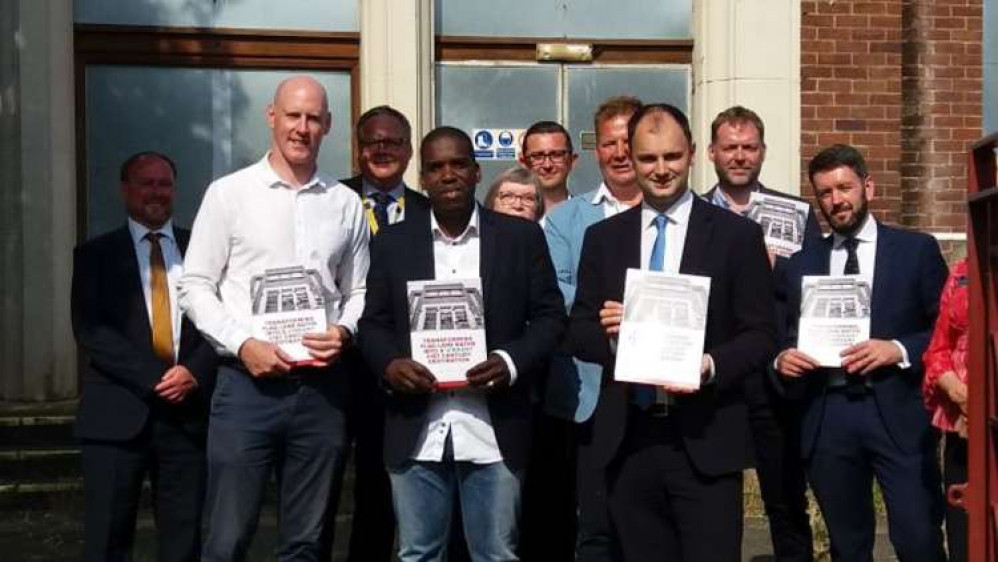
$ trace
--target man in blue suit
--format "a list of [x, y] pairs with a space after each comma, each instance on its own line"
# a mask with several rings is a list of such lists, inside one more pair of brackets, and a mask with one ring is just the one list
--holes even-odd
[[945, 560], [940, 529], [943, 508], [934, 434], [920, 395], [922, 372], [921, 357], [930, 337], [947, 268], [933, 237], [882, 225], [868, 213], [868, 202], [874, 198], [874, 185], [861, 154], [849, 145], [834, 145], [822, 151], [810, 161], [808, 173], [821, 211], [834, 233], [794, 255], [788, 264], [778, 293], [788, 308], [788, 345], [795, 345], [801, 298], [801, 278], [805, 275], [858, 275], [872, 281], [870, 339], [843, 350], [840, 368], [823, 368], [810, 356], [791, 346], [776, 356], [775, 367], [785, 382], [787, 394], [803, 399], [805, 409], [801, 431], [801, 447], [809, 478], [829, 530], [833, 561], [871, 561], [875, 527], [871, 482], [876, 477], [887, 505], [890, 538], [901, 562], [939, 562]]
[[[591, 225], [641, 203], [642, 197], [630, 159], [627, 126], [630, 117], [640, 109], [641, 101], [633, 97], [620, 96], [605, 100], [596, 111], [594, 121], [597, 138], [595, 154], [603, 180], [597, 189], [580, 194], [562, 204], [547, 216], [544, 227], [547, 241], [566, 308], [570, 311], [575, 299], [578, 267], [585, 231]], [[544, 411], [549, 415], [583, 424], [592, 416], [599, 395], [602, 366], [576, 360], [566, 354], [556, 354], [553, 361], [544, 399]], [[602, 470], [595, 470], [587, 460], [579, 457], [577, 474], [578, 532], [577, 558], [580, 562], [611, 559], [611, 545]], [[583, 427], [581, 439], [585, 440], [587, 428]]]

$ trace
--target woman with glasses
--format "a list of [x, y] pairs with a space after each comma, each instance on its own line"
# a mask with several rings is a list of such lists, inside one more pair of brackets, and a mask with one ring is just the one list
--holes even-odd
[[524, 168], [515, 167], [502, 172], [492, 183], [485, 197], [485, 207], [500, 213], [521, 217], [533, 221], [538, 221], [544, 214], [544, 208], [542, 192], [539, 180], [534, 173]]

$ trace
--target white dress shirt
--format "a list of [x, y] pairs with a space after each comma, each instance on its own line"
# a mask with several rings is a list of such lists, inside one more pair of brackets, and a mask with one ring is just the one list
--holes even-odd
[[[867, 281], [872, 289], [874, 281], [878, 227], [877, 222], [873, 216], [868, 214], [854, 236], [858, 243], [856, 249], [859, 267], [859, 277]], [[829, 271], [831, 275], [843, 275], [848, 256], [848, 252], [844, 245], [847, 238], [833, 231], [833, 245], [830, 258]], [[909, 356], [906, 349], [899, 340], [891, 340], [900, 349], [902, 360], [897, 364], [899, 368], [906, 369], [910, 367]]]
[[251, 279], [268, 269], [298, 265], [319, 271], [329, 325], [339, 324], [354, 333], [364, 304], [365, 282], [369, 264], [368, 247], [369, 232], [360, 198], [353, 190], [318, 172], [303, 186], [295, 188], [280, 178], [268, 163], [269, 153], [259, 162], [215, 181], [208, 187], [193, 227], [180, 288], [181, 306], [198, 327], [214, 344], [220, 353], [236, 356], [240, 347], [252, 334], [251, 318], [252, 310]]
[[182, 315], [178, 303], [178, 288], [183, 271], [183, 259], [172, 228], [172, 221], [168, 220], [160, 229], [152, 230], [128, 217], [127, 221], [128, 227], [134, 246], [150, 327], [152, 327], [151, 276], [150, 249], [151, 243], [145, 237], [150, 232], [155, 232], [161, 234], [159, 240], [165, 264], [170, 305], [174, 360], [178, 357], [180, 341]]
[[[466, 388], [431, 394], [426, 420], [427, 424], [413, 458], [419, 461], [440, 462], [443, 458], [447, 437], [451, 437], [454, 460], [485, 464], [502, 461], [502, 457], [491, 421], [486, 394], [481, 390]], [[434, 270], [435, 280], [480, 278], [480, 246], [479, 213], [476, 205], [468, 225], [461, 235], [451, 239], [441, 228], [431, 212], [431, 227], [433, 238]], [[511, 384], [516, 381], [515, 366], [508, 354], [500, 350], [492, 350], [504, 360], [512, 375]]]
[[629, 209], [631, 207], [621, 202], [612, 194], [606, 183], [602, 181], [592, 200], [593, 205], [602, 205], [604, 213], [604, 218], [609, 218], [613, 216]]
[[[664, 212], [667, 219], [665, 229], [665, 250], [663, 271], [667, 273], [679, 273], [694, 196], [688, 189], [671, 207]], [[641, 269], [649, 269], [650, 260], [654, 244], [658, 231], [655, 225], [655, 217], [661, 213], [643, 202], [641, 212]]]
[[[405, 203], [401, 203], [405, 194], [405, 186], [403, 182], [399, 182], [397, 186], [386, 193], [392, 197], [392, 202], [388, 205], [387, 210], [388, 224], [391, 225], [403, 221], [405, 213], [404, 208]], [[375, 202], [371, 195], [382, 191], [365, 180], [362, 180], [363, 203], [366, 209], [373, 211]]]

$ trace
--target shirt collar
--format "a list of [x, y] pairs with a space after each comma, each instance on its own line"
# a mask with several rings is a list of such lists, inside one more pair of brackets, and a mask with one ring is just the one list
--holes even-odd
[[286, 180], [282, 179], [272, 167], [269, 162], [270, 151], [268, 151], [258, 163], [260, 175], [266, 185], [271, 188], [278, 187], [282, 187], [294, 189], [298, 191], [304, 191], [315, 188], [323, 190], [327, 189], [331, 184], [330, 180], [317, 167], [312, 177], [299, 188], [295, 188], [289, 184]]
[[609, 201], [615, 204], [619, 204], [619, 200], [613, 196], [606, 183], [602, 181], [592, 200], [592, 204], [599, 205], [605, 201]]
[[[877, 222], [872, 214], [867, 214], [862, 225], [853, 237], [859, 241], [865, 243], [875, 243], [877, 239], [878, 229]], [[845, 236], [833, 231], [833, 247], [837, 249], [841, 247], [846, 238]]]
[[132, 240], [135, 245], [144, 240], [145, 236], [150, 232], [155, 232], [160, 233], [163, 237], [167, 238], [175, 243], [175, 238], [172, 223], [172, 219], [168, 219], [166, 223], [160, 228], [153, 231], [130, 217], [128, 217], [127, 222], [128, 227]]
[[[693, 194], [688, 188], [682, 196], [667, 209], [664, 213], [670, 223], [679, 225], [686, 224], [689, 220], [692, 209], [693, 199]], [[661, 213], [643, 201], [641, 205], [642, 222], [643, 228], [653, 224], [655, 217]]]
[[403, 197], [405, 186], [403, 181], [399, 182], [396, 187], [386, 192], [379, 189], [365, 179], [362, 179], [362, 194], [365, 199], [369, 199], [372, 193], [379, 192], [386, 193], [391, 196], [394, 201], [397, 201]]
[[465, 229], [459, 236], [452, 238], [447, 235], [439, 225], [433, 212], [430, 213], [431, 223], [431, 230], [434, 240], [448, 241], [454, 243], [460, 243], [465, 241], [470, 238], [477, 236], [479, 231], [479, 209], [477, 204], [475, 204], [472, 214]]
[[[712, 189], [712, 197], [710, 202], [714, 205], [732, 211], [730, 203], [726, 197], [719, 183], [716, 183]], [[761, 185], [758, 181], [753, 184], [749, 190], [751, 192], [757, 192], [761, 190]]]

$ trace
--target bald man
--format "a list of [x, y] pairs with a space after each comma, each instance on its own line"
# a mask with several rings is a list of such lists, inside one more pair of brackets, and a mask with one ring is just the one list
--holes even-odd
[[[270, 151], [258, 162], [213, 182], [206, 193], [194, 225], [184, 273], [180, 284], [181, 306], [223, 357], [211, 411], [208, 439], [208, 489], [205, 510], [208, 528], [202, 552], [204, 562], [245, 560], [271, 471], [277, 472], [279, 518], [277, 561], [317, 560], [319, 538], [334, 473], [344, 458], [346, 390], [347, 376], [338, 360], [343, 349], [351, 344], [363, 306], [368, 260], [368, 230], [361, 201], [355, 192], [319, 171], [316, 166], [321, 142], [332, 126], [324, 88], [311, 77], [299, 76], [281, 82], [265, 114], [271, 133]], [[321, 295], [327, 320], [326, 330], [304, 335], [302, 343], [312, 356], [307, 366], [295, 361], [278, 346], [253, 336], [251, 317], [261, 289], [273, 282], [287, 286], [289, 274], [275, 275], [275, 268], [302, 267], [301, 286]]]

